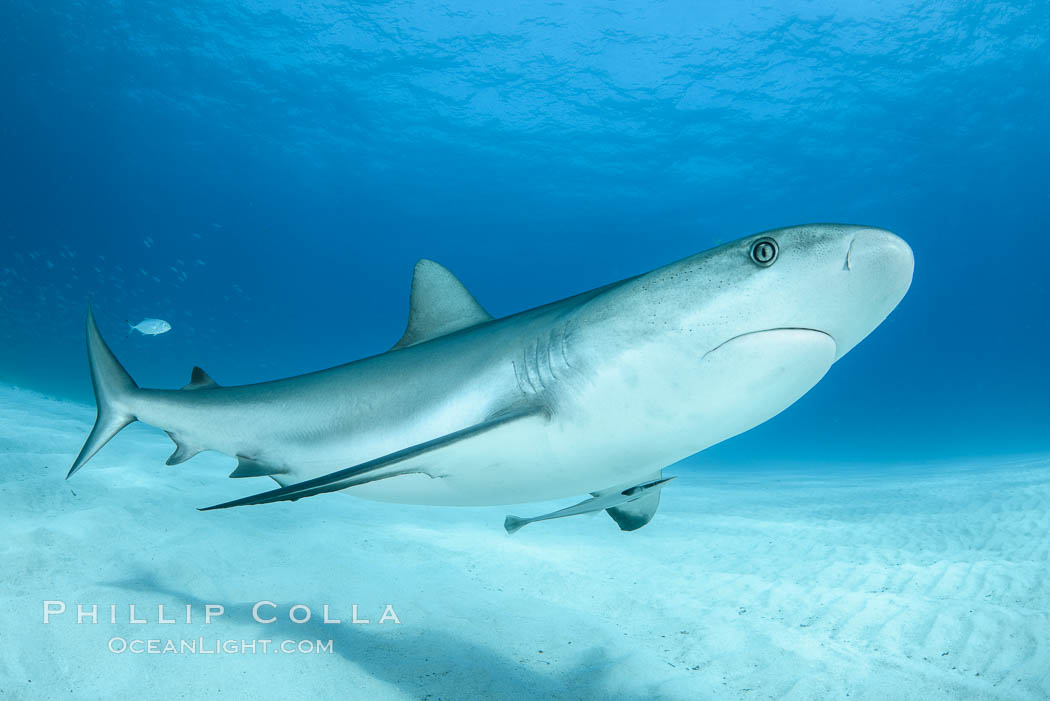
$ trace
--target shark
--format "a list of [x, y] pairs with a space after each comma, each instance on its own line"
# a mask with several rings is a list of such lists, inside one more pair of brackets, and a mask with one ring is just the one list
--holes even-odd
[[278, 487], [201, 510], [292, 501], [332, 492], [397, 503], [461, 506], [524, 504], [590, 494], [579, 504], [533, 518], [506, 517], [508, 534], [529, 523], [605, 510], [623, 531], [634, 531], [652, 521], [667, 481], [662, 471], [683, 459], [767, 421], [800, 399], [844, 356], [888, 317], [910, 288], [914, 266], [913, 250], [899, 236], [878, 227], [837, 224], [811, 224], [771, 230], [745, 237], [644, 273], [510, 316], [494, 318], [449, 270], [425, 258], [414, 266], [405, 334], [388, 351], [314, 373], [248, 385], [222, 386], [197, 366], [182, 389], [140, 389], [106, 344], [89, 307], [86, 326], [87, 352], [97, 409], [96, 422], [66, 477], [74, 475], [120, 430], [137, 420], [166, 431], [176, 446], [166, 464], [175, 466], [208, 449], [236, 458], [232, 478], [269, 477]]

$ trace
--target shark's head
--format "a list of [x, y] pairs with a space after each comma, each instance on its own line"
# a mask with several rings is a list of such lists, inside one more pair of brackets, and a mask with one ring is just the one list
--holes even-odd
[[912, 280], [913, 258], [910, 247], [896, 235], [878, 228], [833, 224], [817, 224], [773, 230], [746, 237], [677, 262], [617, 285], [595, 305], [594, 316], [602, 318], [601, 332], [607, 339], [623, 338], [623, 358], [638, 358], [638, 366], [654, 369], [645, 375], [656, 396], [677, 396], [692, 402], [677, 411], [689, 413], [691, 425], [702, 425], [710, 435], [707, 445], [761, 423], [793, 403], [821, 379], [829, 367], [877, 327], [903, 298]]
[[807, 330], [826, 335], [835, 344], [834, 360], [839, 359], [877, 327], [899, 303], [910, 286], [914, 263], [911, 248], [900, 238], [886, 230], [869, 227], [832, 224], [818, 224], [773, 230], [747, 237], [671, 265], [664, 271], [681, 277], [683, 313], [677, 318], [685, 332], [695, 333], [706, 354], [745, 335], [781, 330]]

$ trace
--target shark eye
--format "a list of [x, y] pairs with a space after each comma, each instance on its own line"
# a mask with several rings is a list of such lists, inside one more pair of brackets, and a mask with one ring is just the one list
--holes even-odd
[[757, 264], [763, 267], [771, 266], [776, 260], [778, 255], [778, 245], [774, 239], [768, 237], [764, 237], [755, 241], [752, 245], [750, 252], [751, 259]]

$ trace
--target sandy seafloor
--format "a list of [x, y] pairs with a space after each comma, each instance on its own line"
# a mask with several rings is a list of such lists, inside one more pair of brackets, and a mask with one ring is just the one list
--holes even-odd
[[[0, 549], [0, 698], [204, 698], [295, 698], [325, 695], [373, 699], [563, 698], [672, 699], [1044, 699], [1050, 697], [1050, 458], [1031, 457], [907, 466], [801, 467], [728, 471], [695, 458], [665, 491], [661, 511], [647, 528], [624, 534], [603, 514], [532, 525], [510, 538], [501, 527], [504, 513], [539, 514], [549, 505], [460, 509], [388, 505], [335, 495], [276, 505], [200, 514], [195, 508], [270, 488], [266, 480], [228, 480], [232, 459], [207, 453], [175, 468], [162, 465], [173, 446], [161, 432], [137, 423], [116, 438], [70, 482], [62, 479], [92, 422], [93, 409], [8, 387], [0, 388], [0, 516], [4, 523]], [[333, 640], [331, 654], [114, 654], [107, 650], [110, 639], [198, 639]], [[280, 622], [263, 626], [251, 620], [251, 605], [260, 599], [279, 603]], [[181, 615], [190, 603], [194, 623], [157, 624], [157, 604]], [[76, 603], [100, 605], [100, 623], [74, 624]], [[310, 606], [315, 618], [302, 626], [287, 622], [287, 610], [297, 602]], [[72, 610], [43, 625], [43, 600], [64, 600]], [[226, 614], [209, 625], [202, 625], [205, 603], [223, 604]], [[149, 624], [129, 624], [127, 606], [133, 602]], [[376, 623], [389, 602], [402, 623]], [[324, 603], [342, 624], [319, 623]], [[353, 603], [370, 624], [349, 623]], [[118, 604], [118, 624], [109, 623], [109, 604]]]

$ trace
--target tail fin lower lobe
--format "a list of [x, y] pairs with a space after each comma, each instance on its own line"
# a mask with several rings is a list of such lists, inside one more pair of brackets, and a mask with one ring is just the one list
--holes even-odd
[[69, 472], [67, 478], [73, 475], [113, 437], [123, 428], [137, 419], [127, 408], [128, 401], [138, 388], [136, 384], [113, 354], [101, 336], [92, 312], [89, 307], [87, 319], [87, 351], [97, 408], [96, 420], [92, 430]]

